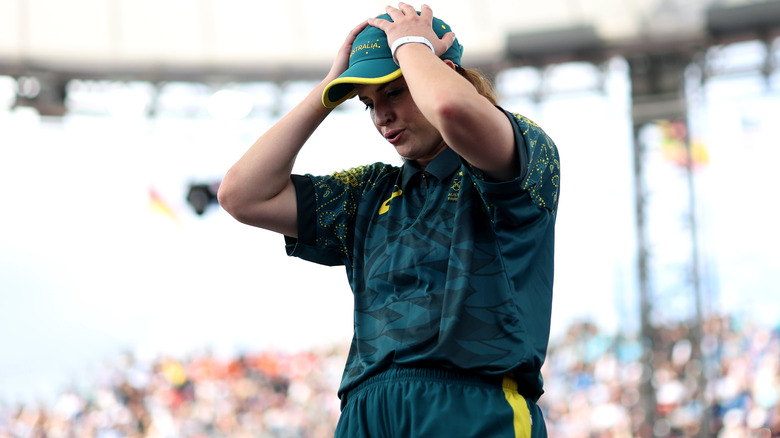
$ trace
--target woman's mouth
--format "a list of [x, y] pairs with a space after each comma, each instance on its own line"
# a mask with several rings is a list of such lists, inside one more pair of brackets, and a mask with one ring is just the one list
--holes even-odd
[[386, 132], [384, 136], [389, 143], [394, 144], [398, 143], [402, 138], [403, 136], [404, 130], [400, 129], [397, 129]]

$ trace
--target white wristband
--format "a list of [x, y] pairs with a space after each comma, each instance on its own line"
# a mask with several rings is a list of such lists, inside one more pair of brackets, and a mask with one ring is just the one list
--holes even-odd
[[435, 55], [435, 50], [431, 42], [424, 37], [418, 36], [406, 36], [397, 39], [392, 43], [391, 48], [391, 53], [394, 61], [398, 66], [398, 62], [395, 55], [397, 50], [401, 45], [409, 43], [422, 43], [428, 46], [432, 51]]

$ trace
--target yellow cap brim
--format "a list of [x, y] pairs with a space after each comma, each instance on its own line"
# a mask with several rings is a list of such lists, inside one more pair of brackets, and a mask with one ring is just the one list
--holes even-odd
[[367, 85], [383, 84], [397, 79], [401, 77], [402, 73], [400, 68], [396, 68], [392, 73], [378, 77], [364, 77], [349, 75], [351, 69], [347, 69], [344, 76], [339, 77], [328, 84], [323, 92], [322, 101], [324, 106], [328, 108], [334, 108], [357, 94], [355, 87], [356, 84]]

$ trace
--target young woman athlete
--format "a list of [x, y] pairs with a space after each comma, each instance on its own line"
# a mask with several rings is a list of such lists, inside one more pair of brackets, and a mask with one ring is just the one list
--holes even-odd
[[[553, 279], [554, 230], [559, 192], [559, 160], [555, 144], [534, 122], [497, 106], [490, 84], [479, 73], [461, 67], [462, 48], [451, 29], [424, 4], [419, 12], [404, 2], [352, 29], [326, 77], [302, 102], [265, 133], [225, 175], [218, 193], [220, 204], [239, 221], [284, 234], [289, 255], [326, 265], [344, 265], [354, 295], [354, 335], [339, 391], [343, 411], [335, 434], [339, 437], [546, 437], [544, 421], [536, 402], [543, 392], [540, 370], [545, 357], [549, 335]], [[291, 174], [296, 156], [333, 107], [354, 96], [366, 105], [377, 130], [405, 161], [401, 166], [375, 163], [323, 176]]]

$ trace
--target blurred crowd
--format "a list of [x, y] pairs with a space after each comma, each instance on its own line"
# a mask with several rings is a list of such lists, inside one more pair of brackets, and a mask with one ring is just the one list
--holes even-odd
[[86, 390], [70, 390], [62, 392], [52, 404], [31, 406], [0, 406], [0, 437], [70, 438], [171, 437], [212, 437], [265, 438], [332, 437], [340, 410], [336, 392], [342, 373], [347, 351], [338, 346], [330, 349], [291, 353], [275, 351], [265, 351], [229, 359], [219, 358], [211, 354], [199, 354], [187, 359], [162, 357], [147, 365], [128, 354], [102, 372]]
[[[780, 331], [777, 327], [764, 327], [733, 317], [715, 317], [704, 322], [701, 332], [694, 333], [683, 323], [655, 328], [652, 339], [628, 338], [603, 332], [596, 325], [586, 322], [572, 325], [563, 338], [552, 341], [544, 370], [546, 392], [539, 402], [546, 416], [549, 437], [577, 438], [674, 437], [768, 438], [780, 435]], [[201, 353], [187, 359], [162, 357], [145, 364], [128, 354], [98, 375], [84, 390], [64, 390], [52, 404], [11, 406], [0, 401], [0, 438], [13, 437], [193, 437], [332, 437], [339, 414], [339, 402], [336, 393], [346, 355], [345, 345], [304, 352], [264, 351], [227, 359]], [[652, 354], [643, 354], [643, 345], [652, 345]], [[650, 408], [654, 423], [645, 422]]]
[[[700, 332], [694, 333], [688, 325], [682, 323], [654, 328], [652, 339], [626, 339], [619, 336], [607, 336], [590, 322], [571, 326], [564, 339], [551, 346], [545, 366], [545, 393], [540, 402], [545, 412], [550, 436], [574, 438], [670, 437], [768, 438], [780, 436], [780, 328], [755, 325], [750, 321], [732, 317], [713, 317], [704, 322]], [[643, 355], [643, 345], [650, 345], [651, 355]], [[648, 411], [655, 421], [647, 423]]]

